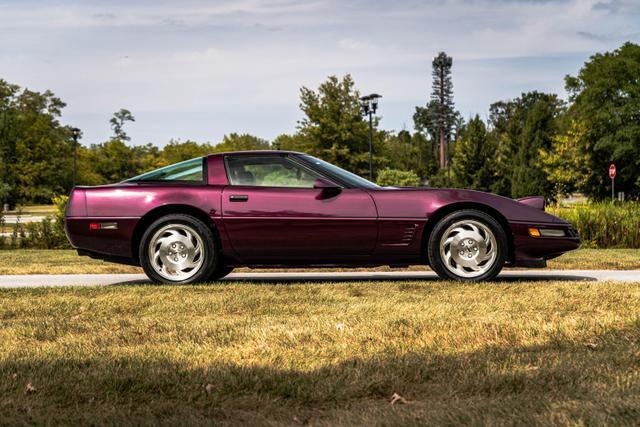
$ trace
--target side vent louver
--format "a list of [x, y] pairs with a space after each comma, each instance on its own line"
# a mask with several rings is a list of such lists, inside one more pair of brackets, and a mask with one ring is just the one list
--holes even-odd
[[417, 226], [416, 224], [412, 224], [408, 226], [407, 226], [403, 233], [401, 238], [401, 242], [406, 244], [410, 244], [413, 240], [416, 232]]

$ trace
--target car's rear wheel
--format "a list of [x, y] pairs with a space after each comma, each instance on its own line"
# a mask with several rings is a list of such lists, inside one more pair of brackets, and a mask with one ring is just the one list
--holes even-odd
[[469, 209], [454, 212], [446, 216], [436, 224], [429, 238], [428, 245], [428, 257], [432, 269], [442, 278], [466, 281], [478, 281], [491, 280], [498, 275], [505, 263], [508, 248], [506, 234], [503, 228], [493, 217], [482, 211]]
[[213, 277], [219, 268], [218, 252], [212, 230], [200, 220], [192, 216], [183, 214], [171, 214], [156, 220], [144, 233], [140, 243], [139, 251], [141, 264], [145, 272], [153, 281], [163, 283], [191, 283], [203, 281]]

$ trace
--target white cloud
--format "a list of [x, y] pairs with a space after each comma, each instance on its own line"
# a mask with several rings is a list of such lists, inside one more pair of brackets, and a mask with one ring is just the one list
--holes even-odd
[[[485, 110], [490, 102], [532, 87], [542, 90], [561, 90], [563, 74], [574, 73], [582, 60], [595, 52], [614, 48], [631, 35], [637, 36], [638, 18], [629, 0], [518, 1], [514, 0], [400, 0], [392, 2], [346, 1], [243, 0], [163, 2], [68, 2], [25, 1], [0, 4], [0, 78], [41, 90], [50, 88], [68, 103], [67, 118], [86, 130], [87, 139], [100, 140], [108, 135], [107, 116], [124, 106], [145, 117], [136, 121], [134, 135], [160, 144], [176, 136], [215, 140], [239, 127], [269, 137], [294, 128], [300, 85], [316, 87], [328, 74], [352, 73], [363, 92], [374, 91], [383, 93], [384, 127], [397, 128], [409, 123], [414, 105], [423, 103], [429, 90], [431, 58], [442, 49], [454, 57], [454, 80], [457, 102], [463, 113]], [[198, 127], [184, 117], [219, 117]], [[537, 61], [526, 60], [527, 67], [517, 66], [529, 57], [540, 57]], [[186, 122], [193, 133], [185, 135]], [[173, 113], [174, 122], [165, 119]], [[103, 117], [99, 127], [96, 117]]]

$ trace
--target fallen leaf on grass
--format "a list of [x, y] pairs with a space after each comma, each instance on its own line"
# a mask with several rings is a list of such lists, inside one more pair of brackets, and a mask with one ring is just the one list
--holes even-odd
[[309, 424], [309, 420], [308, 418], [304, 418], [300, 419], [299, 417], [295, 416], [294, 415], [293, 420], [294, 422], [298, 424], [304, 425], [308, 425]]
[[391, 396], [390, 403], [391, 404], [393, 405], [397, 403], [402, 404], [406, 404], [410, 403], [410, 402], [397, 393], [395, 393]]
[[525, 370], [529, 371], [533, 371], [538, 370], [541, 368], [538, 366], [530, 365], [526, 365], [528, 366], [525, 366]]
[[341, 331], [345, 329], [345, 324], [343, 323], [339, 323], [337, 324], [336, 325], [336, 329]]
[[30, 383], [28, 383], [25, 388], [25, 393], [28, 394], [34, 393], [38, 390]]
[[212, 384], [207, 384], [205, 388], [205, 389], [208, 394], [212, 394], [214, 392], [215, 386]]
[[597, 348], [598, 346], [598, 344], [591, 342], [585, 344], [586, 347], [593, 350]]

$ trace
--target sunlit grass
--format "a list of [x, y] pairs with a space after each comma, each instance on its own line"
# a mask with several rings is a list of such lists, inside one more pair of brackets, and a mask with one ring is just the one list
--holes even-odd
[[138, 273], [143, 271], [140, 268], [110, 263], [79, 256], [75, 250], [61, 250], [16, 249], [12, 250], [0, 250], [0, 258], [2, 261], [0, 264], [0, 275], [19, 274], [87, 274], [110, 273]]
[[[551, 282], [465, 285], [448, 282], [395, 282], [286, 284], [232, 284], [201, 286], [125, 286], [98, 288], [0, 290], [0, 417], [5, 424], [293, 424], [309, 422], [313, 425], [396, 424], [550, 424], [636, 424], [640, 416], [640, 284], [626, 283]], [[391, 405], [388, 399], [396, 392], [410, 403]]]
[[53, 215], [55, 212], [55, 205], [51, 204], [52, 205], [32, 205], [18, 206], [15, 210], [3, 212], [6, 214], [9, 215], [39, 215]]

